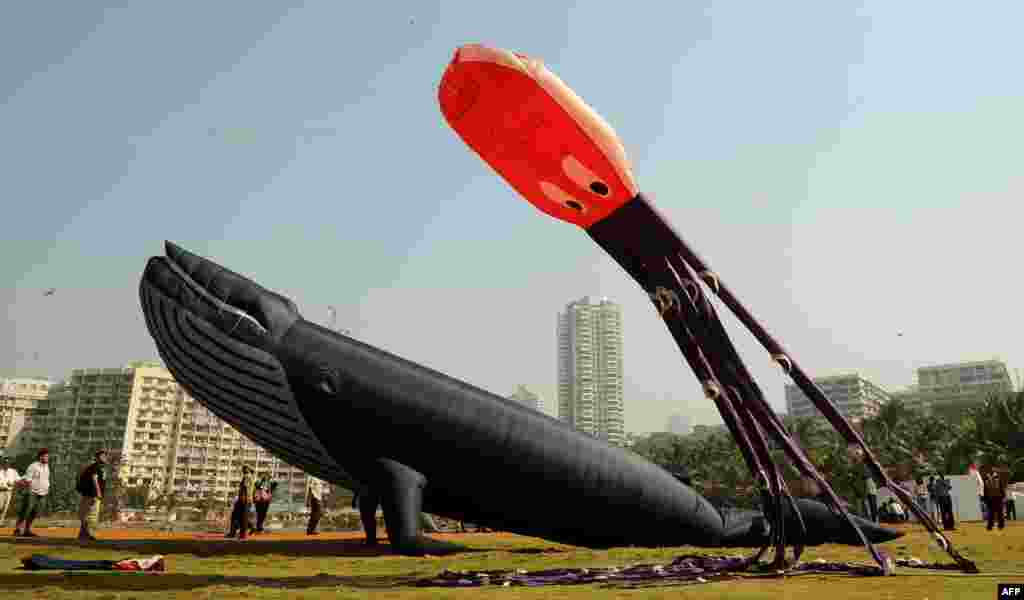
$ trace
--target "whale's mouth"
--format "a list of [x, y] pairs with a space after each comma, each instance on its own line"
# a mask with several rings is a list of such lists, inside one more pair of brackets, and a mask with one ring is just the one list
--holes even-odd
[[221, 313], [225, 312], [247, 322], [258, 331], [263, 334], [267, 334], [267, 325], [238, 307], [233, 306], [226, 301], [221, 299], [214, 295], [189, 275], [172, 257], [167, 257], [166, 265], [196, 296], [199, 301], [206, 303]]
[[141, 306], [147, 328], [165, 365], [189, 395], [235, 429], [285, 462], [323, 479], [337, 482], [350, 479], [343, 469], [328, 455], [299, 411], [284, 369], [275, 356], [242, 340], [268, 336], [268, 324], [259, 315], [221, 299], [225, 294], [214, 285], [203, 284], [190, 274], [180, 258], [184, 251], [168, 243], [168, 255], [150, 258], [141, 280], [139, 290]]

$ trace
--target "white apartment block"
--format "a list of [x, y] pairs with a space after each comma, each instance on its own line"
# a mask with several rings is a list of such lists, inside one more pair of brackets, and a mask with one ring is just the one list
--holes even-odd
[[557, 325], [558, 359], [558, 418], [570, 424], [578, 430], [621, 447], [625, 442], [623, 403], [623, 354], [621, 307], [605, 298], [593, 304], [589, 296], [568, 304], [564, 312], [559, 313]]
[[51, 382], [45, 379], [35, 378], [0, 378], [0, 451], [12, 457], [25, 452], [32, 452], [44, 446], [45, 434], [37, 417], [41, 409], [45, 412], [45, 405]]
[[184, 502], [206, 495], [226, 500], [232, 498], [240, 481], [242, 465], [249, 465], [259, 472], [270, 472], [280, 482], [276, 499], [302, 506], [308, 477], [300, 470], [291, 467], [249, 440], [215, 416], [192, 398], [177, 384], [169, 371], [158, 363], [138, 362], [122, 368], [73, 370], [70, 381], [52, 388], [46, 425], [51, 452], [57, 460], [85, 465], [97, 449], [106, 449], [119, 464], [119, 477], [129, 485], [148, 485], [157, 490], [177, 492]]
[[[886, 391], [857, 373], [850, 373], [817, 378], [813, 379], [825, 396], [835, 404], [844, 417], [855, 421], [875, 415], [883, 403], [888, 402], [890, 396]], [[800, 389], [794, 384], [787, 384], [785, 388], [785, 397], [788, 416], [793, 417], [819, 417], [823, 416]]]
[[1014, 392], [1014, 387], [1007, 365], [999, 359], [981, 361], [963, 362], [922, 367], [917, 369], [917, 406], [925, 412], [931, 413], [968, 407], [983, 402], [987, 396], [995, 393]]

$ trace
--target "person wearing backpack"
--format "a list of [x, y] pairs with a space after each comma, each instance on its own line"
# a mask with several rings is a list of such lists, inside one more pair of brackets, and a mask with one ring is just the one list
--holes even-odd
[[241, 479], [239, 483], [238, 494], [231, 516], [230, 530], [225, 537], [234, 538], [237, 534], [240, 540], [247, 539], [250, 522], [248, 518], [253, 499], [255, 482], [252, 468], [246, 465], [243, 469]]
[[952, 486], [948, 479], [941, 473], [935, 483], [935, 493], [940, 509], [944, 530], [955, 530], [956, 528], [951, 495]]
[[98, 504], [103, 498], [106, 483], [103, 468], [107, 461], [107, 453], [103, 450], [98, 450], [94, 456], [94, 461], [82, 469], [79, 476], [76, 488], [81, 496], [79, 510], [80, 530], [78, 536], [79, 541], [97, 541], [90, 528], [90, 521], [93, 517], [93, 513]]
[[258, 534], [264, 533], [264, 523], [272, 500], [273, 494], [277, 486], [277, 482], [272, 480], [269, 473], [263, 472], [255, 484], [254, 502], [256, 514], [256, 524], [254, 532]]
[[1003, 530], [1005, 526], [1004, 504], [1006, 496], [1007, 486], [1007, 482], [999, 473], [995, 468], [991, 468], [984, 480], [984, 499], [987, 505], [987, 524], [986, 529], [990, 532], [993, 528], [993, 526], [997, 521], [999, 530]]

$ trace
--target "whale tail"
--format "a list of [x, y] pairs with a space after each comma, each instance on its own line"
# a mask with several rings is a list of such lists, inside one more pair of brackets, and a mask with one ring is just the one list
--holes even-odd
[[[862, 541], [849, 524], [824, 504], [813, 500], [797, 498], [796, 503], [806, 527], [806, 535], [799, 539], [800, 528], [796, 516], [787, 505], [784, 510], [787, 538], [793, 543], [799, 543], [805, 546], [815, 546], [829, 543], [856, 546], [862, 545]], [[768, 521], [760, 511], [734, 510], [722, 512], [725, 528], [722, 545], [728, 547], [760, 547], [770, 543], [771, 533]], [[851, 518], [871, 543], [884, 543], [903, 537], [904, 532], [884, 527], [876, 523], [856, 516]]]

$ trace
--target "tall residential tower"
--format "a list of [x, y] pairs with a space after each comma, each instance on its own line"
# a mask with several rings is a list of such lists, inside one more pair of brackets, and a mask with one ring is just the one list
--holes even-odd
[[564, 312], [559, 313], [557, 327], [558, 353], [558, 418], [570, 424], [578, 430], [618, 446], [625, 443], [623, 408], [623, 351], [621, 307], [605, 298], [593, 304], [589, 296], [568, 304]]

